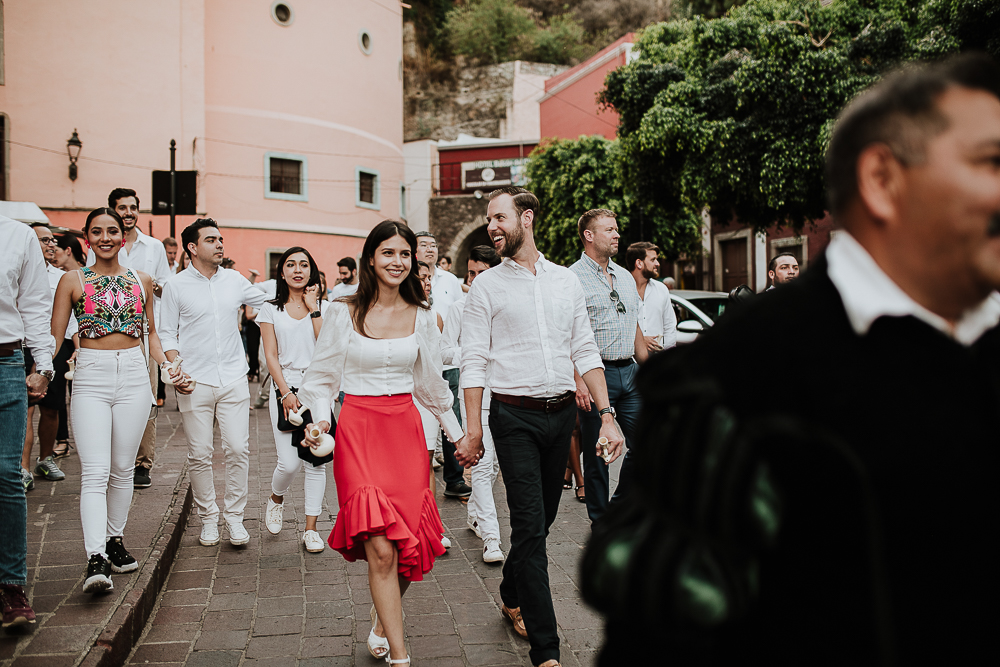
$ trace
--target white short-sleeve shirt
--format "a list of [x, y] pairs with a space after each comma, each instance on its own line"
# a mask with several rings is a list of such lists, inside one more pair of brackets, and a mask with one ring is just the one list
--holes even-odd
[[[278, 349], [278, 357], [286, 382], [292, 381], [297, 382], [311, 362], [315, 348], [316, 338], [313, 327], [313, 319], [307, 316], [297, 320], [290, 316], [286, 310], [280, 310], [272, 303], [265, 303], [260, 309], [256, 319], [257, 324], [271, 324], [274, 328]], [[325, 314], [330, 302], [320, 301], [320, 311]]]

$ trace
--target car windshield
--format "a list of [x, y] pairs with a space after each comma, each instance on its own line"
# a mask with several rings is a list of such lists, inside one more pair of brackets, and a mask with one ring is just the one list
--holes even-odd
[[716, 297], [708, 297], [704, 298], [689, 298], [688, 301], [708, 316], [713, 322], [717, 322], [725, 311], [728, 302], [728, 298]]

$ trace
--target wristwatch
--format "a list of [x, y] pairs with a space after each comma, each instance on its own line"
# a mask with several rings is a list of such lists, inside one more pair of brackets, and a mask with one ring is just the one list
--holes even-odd
[[616, 417], [616, 412], [614, 408], [609, 406], [609, 407], [604, 408], [599, 411], [599, 416], [603, 417], [602, 416], [606, 414], [611, 414], [613, 418]]
[[317, 310], [310, 313], [310, 317], [314, 319], [322, 317], [322, 314], [320, 310]]
[[54, 370], [44, 370], [39, 372], [39, 374], [46, 378], [50, 383], [54, 378], [55, 374]]

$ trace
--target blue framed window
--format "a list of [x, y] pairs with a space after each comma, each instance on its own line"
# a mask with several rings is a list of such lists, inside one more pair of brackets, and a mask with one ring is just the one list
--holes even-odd
[[275, 152], [266, 152], [264, 156], [264, 198], [291, 201], [308, 201], [308, 164], [305, 156], [295, 154]]

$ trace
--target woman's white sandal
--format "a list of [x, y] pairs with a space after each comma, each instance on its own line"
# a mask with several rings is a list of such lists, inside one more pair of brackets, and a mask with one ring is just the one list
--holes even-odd
[[385, 659], [387, 663], [392, 664], [410, 664], [410, 658], [407, 654], [407, 657], [403, 659], [399, 659], [393, 660], [387, 654]]
[[387, 638], [378, 636], [375, 632], [375, 628], [377, 625], [377, 613], [374, 605], [372, 605], [370, 615], [372, 626], [367, 642], [368, 647], [371, 655], [377, 659], [386, 658], [388, 661], [389, 655], [389, 643]]

